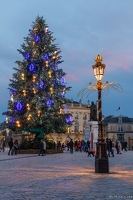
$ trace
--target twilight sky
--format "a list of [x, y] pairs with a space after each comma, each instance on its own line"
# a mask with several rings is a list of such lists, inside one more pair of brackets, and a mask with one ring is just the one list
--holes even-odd
[[[24, 39], [28, 34], [32, 24], [38, 15], [43, 16], [49, 26], [49, 30], [53, 32], [53, 37], [57, 39], [55, 42], [61, 50], [61, 55], [64, 62], [58, 66], [66, 72], [67, 85], [72, 87], [71, 91], [67, 93], [66, 97], [79, 101], [81, 97], [77, 97], [78, 92], [83, 88], [89, 85], [89, 82], [97, 82], [93, 74], [92, 65], [96, 64], [93, 58], [99, 54], [103, 57], [103, 62], [106, 66], [105, 71], [105, 75], [102, 82], [117, 82], [123, 87], [123, 93], [120, 94], [110, 88], [107, 96], [102, 96], [103, 116], [114, 115], [116, 116], [121, 115], [133, 117], [133, 0], [76, 0], [15, 0], [11, 1], [7, 0], [0, 0], [0, 22], [1, 26], [0, 37], [0, 65], [1, 69], [0, 82], [0, 89], [1, 93], [0, 104], [0, 122], [4, 121], [6, 116], [2, 116], [2, 112], [7, 111], [8, 100], [10, 99], [8, 88], [9, 80], [14, 72], [13, 67], [17, 67], [14, 61], [23, 59], [17, 50], [24, 41]], [[84, 99], [82, 102], [86, 104], [88, 100], [96, 102], [97, 98], [97, 92], [93, 92], [88, 99]], [[118, 107], [120, 107], [120, 111], [116, 111]]]

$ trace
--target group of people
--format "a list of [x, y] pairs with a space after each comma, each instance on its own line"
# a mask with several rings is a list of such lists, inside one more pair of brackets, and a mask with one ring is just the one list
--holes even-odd
[[[18, 151], [18, 140], [13, 141], [12, 137], [8, 143], [9, 151], [8, 150], [8, 155], [13, 155], [13, 154], [17, 155]], [[4, 152], [7, 145], [5, 140], [4, 139], [1, 145], [1, 150]]]
[[[89, 139], [86, 143], [84, 140], [80, 141], [77, 141], [73, 142], [72, 138], [69, 143], [68, 141], [66, 144], [62, 143], [62, 145], [59, 141], [57, 144], [57, 149], [60, 150], [62, 149], [63, 151], [66, 147], [68, 152], [70, 149], [70, 153], [73, 153], [73, 148], [76, 151], [85, 152], [86, 152], [86, 153], [90, 151], [91, 147]], [[127, 151], [127, 142], [126, 140], [122, 142], [121, 143], [118, 139], [115, 143], [112, 139], [108, 139], [107, 137], [106, 141], [107, 153], [110, 158], [110, 156], [114, 157], [114, 153], [116, 148], [116, 153], [118, 154], [122, 154], [122, 151]]]
[[[89, 152], [90, 148], [90, 143], [89, 139], [86, 143], [84, 140], [80, 141], [75, 141], [74, 143], [72, 139], [66, 144], [62, 143], [61, 145], [60, 140], [57, 144], [57, 149], [60, 150], [64, 150], [66, 146], [68, 152], [70, 149], [70, 153], [73, 153], [73, 148], [76, 151], [85, 152]], [[114, 157], [114, 150], [116, 149], [117, 154], [122, 154], [123, 149], [126, 153], [127, 149], [127, 142], [126, 140], [122, 142], [121, 143], [118, 139], [114, 144], [114, 141], [112, 139], [108, 139], [107, 137], [106, 141], [107, 153], [110, 158], [110, 156]], [[18, 151], [18, 140], [13, 141], [12, 137], [8, 143], [9, 148], [8, 155], [13, 155], [13, 154], [17, 155]], [[44, 139], [41, 139], [40, 142], [40, 147], [39, 156], [42, 155], [42, 156], [46, 155], [46, 143]], [[3, 140], [2, 145], [2, 150], [4, 153], [6, 145], [5, 140]]]
[[127, 151], [127, 141], [121, 142], [118, 140], [114, 143], [114, 141], [110, 139], [107, 138], [106, 141], [107, 151], [109, 158], [110, 156], [114, 157], [114, 150], [116, 149], [117, 154], [122, 154], [123, 149], [125, 151]]
[[73, 150], [82, 152], [86, 152], [87, 153], [89, 149], [90, 151], [90, 143], [89, 139], [86, 143], [84, 140], [80, 141], [75, 141], [74, 143], [72, 138], [70, 141], [65, 144], [63, 143], [61, 144], [60, 140], [57, 144], [57, 148], [58, 150], [62, 150], [66, 149], [66, 150], [71, 152], [69, 153], [73, 153]]
[[90, 150], [90, 143], [89, 139], [86, 143], [83, 139], [82, 141], [75, 141], [75, 146], [74, 144], [75, 148], [75, 151], [86, 152], [87, 154], [88, 150]]
[[66, 145], [63, 143], [61, 144], [60, 140], [57, 144], [57, 149], [60, 150], [64, 150], [66, 146], [68, 151], [70, 150], [70, 153], [74, 153], [73, 152], [74, 143], [72, 139], [71, 138], [70, 143], [69, 141]]
[[108, 156], [110, 157], [110, 156], [114, 157], [114, 150], [115, 146], [114, 142], [110, 139], [107, 138], [106, 140], [107, 152]]
[[14, 143], [12, 137], [11, 139], [8, 143], [9, 148], [8, 155], [13, 155], [13, 154], [17, 155], [18, 151], [18, 140], [15, 140]]
[[127, 149], [127, 141], [122, 142], [118, 141], [116, 141], [116, 145], [115, 145], [117, 153], [117, 154], [121, 154], [121, 150], [122, 152], [124, 150], [126, 153]]

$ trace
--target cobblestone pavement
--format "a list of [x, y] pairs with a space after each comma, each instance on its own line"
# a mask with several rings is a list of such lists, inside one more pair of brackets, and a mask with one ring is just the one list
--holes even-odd
[[115, 157], [109, 157], [110, 173], [108, 174], [100, 174], [94, 172], [95, 168], [94, 165], [95, 161], [95, 157], [88, 157], [86, 153], [74, 152], [72, 155], [68, 152], [43, 156], [33, 155], [18, 155], [8, 156], [7, 152], [0, 152], [0, 200], [91, 200], [112, 199], [116, 200], [123, 199], [133, 199], [133, 151], [123, 152], [121, 155], [115, 154]]

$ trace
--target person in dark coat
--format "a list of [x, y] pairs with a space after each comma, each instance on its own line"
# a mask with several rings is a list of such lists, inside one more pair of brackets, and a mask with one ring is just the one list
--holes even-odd
[[13, 139], [11, 138], [12, 139], [8, 142], [9, 150], [8, 155], [10, 155], [10, 152], [12, 156], [13, 150]]
[[73, 140], [71, 139], [70, 143], [69, 141], [70, 152], [72, 155], [73, 151]]
[[39, 155], [39, 157], [41, 153], [43, 157], [44, 153], [44, 143], [42, 139], [41, 138], [40, 144], [40, 148]]
[[112, 157], [114, 157], [114, 153], [112, 140], [110, 139], [109, 140], [110, 150], [109, 157], [111, 152]]
[[127, 151], [127, 141], [125, 140], [123, 144], [123, 147], [124, 151], [128, 152]]
[[61, 145], [60, 140], [57, 145], [57, 149], [60, 150], [61, 150]]
[[90, 149], [90, 141], [89, 140], [87, 141], [88, 147], [88, 152]]
[[107, 151], [108, 156], [110, 157], [110, 141], [107, 137], [106, 141]]
[[5, 140], [3, 140], [2, 145], [2, 150], [4, 153], [6, 145], [6, 144]]
[[15, 140], [14, 145], [14, 149], [15, 155], [17, 155], [18, 149], [18, 140]]
[[116, 141], [116, 145], [115, 146], [117, 153], [118, 154], [119, 154], [118, 143], [118, 141]]

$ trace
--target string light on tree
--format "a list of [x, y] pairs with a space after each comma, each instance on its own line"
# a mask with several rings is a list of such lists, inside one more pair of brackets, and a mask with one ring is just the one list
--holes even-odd
[[48, 67], [49, 65], [48, 66], [49, 62], [47, 61], [45, 61], [45, 66]]
[[22, 90], [24, 96], [26, 96], [26, 90]]
[[35, 88], [32, 89], [32, 90], [35, 95], [37, 93]]
[[35, 82], [36, 80], [36, 76], [33, 75], [32, 81]]
[[48, 27], [47, 25], [44, 29], [44, 32], [47, 33], [48, 31]]
[[19, 128], [21, 125], [19, 120], [16, 121], [16, 126]]
[[31, 120], [32, 115], [30, 113], [27, 118], [28, 121]]
[[6, 122], [8, 125], [8, 118], [6, 116]]
[[54, 91], [52, 87], [50, 87], [50, 93], [53, 94], [54, 92]]
[[48, 74], [49, 78], [52, 78], [52, 72], [50, 71], [48, 71]]
[[11, 101], [14, 102], [13, 93], [11, 96]]
[[36, 112], [38, 113], [38, 117], [41, 115], [41, 111], [39, 110]]
[[20, 75], [22, 80], [25, 80], [25, 74], [24, 73], [20, 73], [22, 74]]
[[30, 111], [30, 104], [27, 103], [26, 106], [28, 111], [29, 109]]

